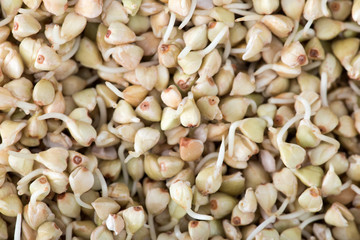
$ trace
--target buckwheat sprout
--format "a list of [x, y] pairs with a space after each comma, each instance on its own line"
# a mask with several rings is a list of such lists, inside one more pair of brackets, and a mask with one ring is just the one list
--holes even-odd
[[116, 86], [111, 83], [107, 81], [106, 80], [105, 84], [114, 94], [123, 99], [124, 99], [124, 95]]
[[[314, 127], [310, 125], [311, 110], [311, 107], [308, 101], [304, 98], [300, 96], [295, 97], [303, 104], [305, 111], [304, 117], [305, 123], [307, 123], [311, 129], [312, 128]], [[326, 142], [333, 145], [338, 149], [340, 148], [340, 144], [338, 141], [331, 137], [329, 137], [320, 133], [319, 131], [313, 130], [313, 134], [322, 141]]]
[[266, 115], [265, 115], [260, 118], [264, 119], [266, 121], [267, 125], [268, 128], [273, 126], [274, 123], [272, 118]]
[[17, 14], [12, 14], [5, 17], [5, 18], [0, 21], [0, 27], [4, 26], [10, 23], [16, 15]]
[[81, 40], [79, 36], [78, 38], [76, 38], [75, 42], [71, 50], [67, 53], [61, 57], [61, 60], [64, 62], [70, 59], [75, 55], [78, 50], [80, 46], [80, 40]]
[[347, 181], [343, 184], [341, 185], [340, 189], [341, 193], [342, 191], [349, 188], [350, 186], [351, 188], [352, 180], [349, 180]]
[[57, 135], [58, 134], [59, 134], [66, 128], [66, 124], [65, 123], [61, 123], [61, 125], [54, 131], [52, 132]]
[[107, 127], [108, 131], [118, 137], [119, 135], [119, 134], [116, 128], [114, 128], [113, 124], [114, 124], [113, 120], [109, 120], [111, 121], [107, 124]]
[[300, 96], [296, 96], [296, 99], [300, 101], [302, 104], [304, 108], [304, 120], [309, 121], [310, 121], [311, 113], [311, 107], [308, 101], [304, 98], [299, 95]]
[[358, 195], [360, 195], [360, 188], [354, 184], [351, 184], [351, 189]]
[[71, 221], [71, 223], [67, 225], [65, 232], [66, 240], [71, 240], [72, 238], [73, 223]]
[[250, 15], [247, 15], [243, 17], [236, 19], [236, 22], [251, 21], [258, 21], [262, 19], [263, 17], [262, 15], [254, 14]]
[[216, 172], [215, 170], [214, 179], [217, 175], [221, 174], [222, 166], [224, 160], [225, 154], [225, 138], [223, 134], [222, 139], [222, 141], [220, 147], [217, 160], [215, 166]]
[[249, 105], [251, 108], [252, 113], [255, 114], [256, 114], [257, 110], [257, 105], [255, 101], [253, 99], [247, 98], [247, 101]]
[[303, 114], [299, 114], [297, 115], [296, 115], [285, 123], [278, 133], [276, 140], [279, 147], [282, 142], [283, 142], [283, 137], [287, 130], [296, 122], [302, 119], [303, 119], [304, 115]]
[[99, 77], [96, 73], [94, 76], [90, 77], [87, 79], [86, 80], [86, 84], [87, 86], [90, 85], [96, 81]]
[[178, 106], [175, 113], [176, 116], [180, 116], [184, 109], [184, 105], [186, 104], [187, 100], [190, 100], [194, 98], [193, 95], [193, 94], [190, 90], [188, 93], [188, 96], [183, 98], [182, 100]]
[[39, 107], [35, 104], [30, 103], [23, 101], [17, 100], [17, 99], [13, 102], [15, 102], [14, 105], [19, 108], [23, 110], [26, 115], [29, 115], [30, 113], [30, 111], [36, 111], [38, 108]]
[[294, 41], [298, 41], [301, 37], [306, 36], [306, 35], [310, 29], [310, 28], [312, 24], [315, 19], [312, 19], [308, 20], [303, 29], [297, 33], [294, 39]]
[[324, 219], [325, 214], [320, 214], [318, 215], [317, 215], [310, 217], [302, 222], [299, 226], [300, 230], [302, 230], [309, 224], [316, 221]]
[[150, 233], [150, 239], [152, 240], [156, 240], [156, 238], [157, 240], [155, 227], [153, 215], [150, 213], [148, 213], [148, 221]]
[[55, 72], [54, 71], [50, 71], [48, 72], [39, 72], [34, 74], [35, 79], [36, 78], [35, 82], [37, 82], [41, 80], [42, 79], [46, 79], [48, 80], [52, 78], [55, 74]]
[[39, 190], [37, 191], [35, 191], [32, 195], [31, 193], [29, 204], [31, 205], [35, 205], [37, 201], [37, 199], [40, 195], [44, 193], [43, 191]]
[[173, 229], [175, 225], [178, 224], [179, 220], [178, 220], [175, 218], [171, 218], [170, 222], [168, 222], [168, 223], [157, 228], [158, 231], [161, 232], [168, 231], [172, 229], [172, 227]]
[[5, 119], [6, 117], [6, 119], [10, 119], [12, 115], [13, 115], [16, 110], [15, 106], [14, 108], [13, 106], [6, 115]]
[[248, 70], [248, 74], [250, 77], [251, 83], [255, 83], [255, 78], [254, 74], [256, 65], [256, 63], [251, 63], [249, 66]]
[[22, 226], [21, 228], [22, 218], [22, 213], [18, 213], [16, 219], [14, 234], [14, 240], [21, 240], [21, 230]]
[[[197, 54], [198, 52], [200, 56], [198, 57], [203, 57], [208, 54], [213, 50], [214, 50], [226, 33], [228, 31], [228, 27], [227, 26], [222, 29], [208, 46], [202, 50], [196, 51]], [[186, 57], [184, 56], [188, 55], [184, 53], [182, 57]], [[181, 59], [179, 53], [178, 59]]]
[[302, 209], [298, 210], [298, 211], [287, 214], [286, 214], [279, 216], [278, 217], [279, 220], [287, 220], [296, 219], [305, 214], [307, 212], [303, 209]]
[[175, 237], [178, 239], [183, 239], [182, 235], [183, 235], [180, 230], [179, 224], [177, 224], [176, 226], [175, 224], [174, 231]]
[[[245, 50], [246, 48], [245, 52], [242, 57], [243, 60], [247, 59], [249, 54], [250, 54], [252, 49], [253, 49], [255, 44], [256, 44], [256, 40], [259, 38], [261, 38], [261, 32], [263, 32], [259, 29], [257, 29], [257, 31], [256, 29], [250, 38], [247, 44]], [[264, 66], [266, 66], [265, 64]]]
[[354, 81], [350, 80], [349, 83], [350, 88], [353, 90], [356, 95], [360, 96], [360, 89], [356, 84]]
[[35, 177], [44, 173], [45, 169], [41, 168], [34, 170], [23, 177], [17, 182], [17, 190], [19, 191], [19, 195], [20, 195], [24, 194], [22, 192], [24, 188], [27, 188], [27, 186], [31, 180]]
[[272, 97], [268, 99], [268, 103], [277, 104], [292, 104], [296, 101], [293, 99], [285, 99], [273, 97]]
[[61, 38], [60, 27], [60, 26], [56, 24], [57, 25], [54, 25], [52, 33], [53, 37], [53, 40], [54, 44], [58, 45], [59, 46], [66, 43], [66, 40]]
[[100, 168], [96, 168], [94, 171], [99, 180], [99, 181], [101, 185], [102, 197], [108, 197], [108, 187], [105, 179], [103, 175], [99, 169]]
[[186, 209], [186, 213], [191, 217], [198, 220], [209, 221], [214, 220], [214, 218], [212, 216], [203, 214], [198, 214], [200, 213], [195, 212], [190, 208], [188, 209]]
[[299, 74], [299, 70], [295, 68], [291, 68], [286, 66], [275, 63], [273, 64], [266, 64], [262, 66], [258, 69], [257, 70], [254, 74], [256, 76], [268, 70], [272, 70], [276, 72], [282, 72], [288, 74], [293, 74], [297, 75]]
[[133, 180], [131, 189], [130, 193], [131, 197], [134, 197], [137, 192], [137, 183], [139, 183], [139, 181], [137, 180]]
[[[230, 126], [228, 136], [227, 138], [228, 142], [228, 154], [231, 158], [233, 156], [235, 140], [235, 133], [237, 128], [241, 125], [243, 121], [241, 120], [233, 122]], [[253, 113], [256, 113], [256, 108], [257, 110], [256, 104], [254, 100], [250, 100], [252, 101], [250, 105], [252, 108]]]
[[302, 70], [307, 72], [312, 70], [320, 66], [321, 65], [321, 61], [315, 61], [313, 62], [312, 62], [302, 67]]
[[70, 132], [72, 137], [80, 144], [84, 146], [88, 146], [93, 142], [96, 137], [97, 133], [95, 129], [93, 128], [91, 124], [78, 120], [73, 119], [62, 113], [51, 112], [42, 115], [37, 118], [40, 120], [44, 120], [52, 118], [58, 119], [63, 121], [66, 125]]
[[289, 46], [293, 41], [294, 40], [298, 30], [299, 26], [299, 20], [294, 20], [294, 26], [293, 30], [286, 40], [284, 44], [284, 47]]
[[178, 29], [182, 29], [183, 28], [188, 24], [192, 17], [196, 8], [197, 0], [192, 0], [190, 8], [188, 15], [184, 18], [182, 22], [178, 28]]
[[334, 239], [332, 236], [332, 234], [330, 228], [326, 228], [325, 233], [326, 239]]
[[203, 166], [210, 160], [214, 158], [217, 158], [219, 154], [218, 152], [213, 152], [211, 153], [210, 153], [203, 157], [197, 164], [195, 170], [195, 174], [199, 173]]
[[329, 0], [321, 0], [321, 10], [324, 16], [329, 16], [330, 14], [330, 13], [327, 7], [327, 1]]
[[256, 235], [260, 232], [268, 225], [275, 222], [276, 218], [281, 215], [286, 208], [289, 202], [289, 201], [288, 197], [282, 204], [279, 209], [268, 218], [260, 224], [257, 228], [253, 230], [249, 236], [248, 236], [246, 240], [250, 240], [254, 239]]
[[25, 184], [29, 182], [35, 177], [43, 173], [45, 169], [41, 168], [37, 169], [36, 169], [26, 175], [20, 179], [17, 183], [17, 185], [21, 185]]
[[231, 52], [231, 43], [229, 38], [228, 38], [225, 43], [225, 46], [223, 54], [223, 61], [226, 61], [228, 58]]
[[18, 13], [25, 14], [29, 14], [36, 18], [43, 18], [44, 16], [48, 17], [52, 16], [50, 15], [52, 14], [46, 11], [44, 11], [40, 8], [36, 9], [36, 11], [33, 9], [31, 9], [19, 8]]
[[125, 162], [125, 157], [124, 152], [126, 148], [124, 141], [123, 140], [118, 149], [118, 155], [121, 163], [121, 167], [122, 173], [124, 180], [125, 184], [128, 185], [129, 183], [129, 175], [127, 171], [127, 168]]
[[195, 163], [190, 161], [188, 162], [187, 163], [190, 169], [194, 171], [195, 169]]
[[230, 51], [231, 54], [244, 54], [246, 52], [246, 48], [232, 48]]
[[[117, 50], [116, 47], [116, 46], [108, 49], [102, 54], [105, 61], [109, 61], [112, 54]], [[145, 38], [140, 36], [136, 36], [135, 41], [141, 41], [145, 40]]]
[[252, 5], [251, 3], [231, 3], [229, 4], [223, 5], [222, 7], [230, 10], [233, 9], [249, 9], [253, 6]]
[[255, 12], [247, 11], [241, 9], [237, 9], [231, 8], [232, 9], [227, 9], [230, 11], [238, 15], [244, 16], [251, 15], [257, 15]]
[[327, 107], [328, 105], [327, 93], [328, 77], [326, 72], [322, 72], [321, 75], [320, 93], [322, 104], [323, 106]]
[[98, 106], [100, 114], [100, 117], [98, 125], [98, 131], [105, 123], [106, 125], [107, 117], [107, 112], [105, 103], [102, 97], [98, 96], [97, 95], [96, 99]]
[[231, 157], [233, 156], [234, 148], [235, 137], [236, 129], [241, 125], [242, 121], [240, 119], [239, 121], [233, 122], [230, 126], [228, 136], [228, 153], [229, 157]]
[[166, 43], [167, 43], [167, 42], [169, 38], [175, 23], [176, 19], [176, 14], [171, 11], [170, 14], [170, 19], [167, 27], [163, 37], [163, 42]]

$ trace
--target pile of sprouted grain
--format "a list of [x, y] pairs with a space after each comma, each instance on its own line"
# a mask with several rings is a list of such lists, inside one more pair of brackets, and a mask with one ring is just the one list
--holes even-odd
[[286, 240], [319, 239], [359, 240], [360, 212], [360, 83], [360, 37], [360, 0], [70, 0], [0, 0], [2, 15], [0, 22], [0, 239], [49, 240], [57, 239], [76, 240], [84, 239], [99, 240], [145, 239], [214, 240], [229, 239]]

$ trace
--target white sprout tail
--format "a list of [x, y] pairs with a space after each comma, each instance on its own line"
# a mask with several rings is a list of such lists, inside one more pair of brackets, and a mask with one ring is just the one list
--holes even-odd
[[124, 94], [117, 88], [116, 87], [116, 86], [111, 83], [107, 81], [106, 80], [105, 84], [114, 94], [121, 98], [124, 98]]
[[176, 14], [172, 12], [170, 14], [170, 18], [169, 23], [163, 37], [163, 42], [166, 43], [167, 43], [168, 40], [170, 36], [176, 20]]
[[95, 171], [96, 174], [98, 178], [101, 185], [102, 195], [102, 197], [108, 197], [108, 189], [106, 181], [103, 175], [99, 169], [100, 168], [96, 168]]
[[93, 209], [94, 208], [90, 205], [81, 200], [80, 196], [79, 194], [75, 194], [75, 199], [78, 204], [82, 207], [89, 209]]
[[187, 214], [191, 217], [195, 219], [207, 221], [209, 221], [213, 220], [213, 217], [208, 215], [200, 214], [195, 212], [190, 208], [186, 210]]
[[17, 216], [15, 225], [14, 240], [21, 240], [21, 236], [22, 220], [22, 213], [18, 213]]

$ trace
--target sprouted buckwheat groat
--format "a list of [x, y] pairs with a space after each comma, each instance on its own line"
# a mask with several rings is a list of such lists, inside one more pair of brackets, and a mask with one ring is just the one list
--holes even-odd
[[264, 239], [287, 240], [293, 239], [352, 240], [360, 239], [360, 141], [360, 112], [359, 107], [360, 81], [360, 0], [57, 0], [0, 0], [0, 238], [20, 240], [77, 239], [102, 240], [161, 239], [212, 240]]

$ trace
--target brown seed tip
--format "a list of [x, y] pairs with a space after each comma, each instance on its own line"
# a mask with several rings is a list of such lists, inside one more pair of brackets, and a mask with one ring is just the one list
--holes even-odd
[[207, 80], [210, 86], [214, 86], [215, 84], [215, 83], [212, 78], [208, 77]]
[[190, 227], [194, 228], [198, 226], [199, 224], [199, 222], [197, 221], [191, 221], [190, 223]]
[[332, 11], [334, 11], [334, 12], [339, 10], [340, 8], [340, 4], [337, 2], [333, 2], [329, 3], [329, 6]]
[[43, 184], [47, 183], [47, 181], [46, 177], [43, 177], [39, 179], [39, 181], [42, 185]]
[[321, 132], [322, 133], [326, 132], [326, 127], [322, 126], [318, 126], [318, 127]]
[[146, 102], [141, 103], [140, 108], [141, 110], [145, 111], [149, 109], [150, 107], [150, 106], [149, 102], [145, 101]]
[[45, 58], [43, 55], [39, 55], [37, 59], [37, 61], [40, 65], [41, 64], [44, 62]]
[[319, 195], [317, 190], [313, 188], [311, 188], [310, 191], [311, 196], [316, 197], [320, 196]]
[[191, 140], [190, 138], [184, 138], [184, 137], [180, 139], [180, 146], [187, 147], [189, 144]]
[[170, 48], [168, 44], [162, 44], [160, 47], [160, 51], [161, 53], [165, 53], [169, 51]]
[[315, 58], [319, 56], [319, 51], [316, 49], [311, 49], [309, 53], [310, 57]]
[[13, 28], [13, 30], [16, 30], [14, 31], [18, 30], [19, 26], [17, 22], [15, 22]]
[[215, 98], [211, 97], [213, 98], [209, 98], [208, 101], [210, 105], [215, 105], [216, 103], [216, 102]]
[[241, 219], [239, 217], [236, 217], [232, 218], [232, 220], [233, 224], [237, 225], [241, 224]]
[[274, 119], [274, 123], [277, 125], [281, 125], [283, 121], [283, 117], [280, 115], [276, 115]]
[[112, 30], [107, 30], [106, 37], [107, 38], [109, 38], [112, 32], [110, 31]]
[[65, 198], [66, 193], [62, 193], [62, 194], [57, 195], [57, 200], [60, 200]]
[[142, 209], [142, 207], [140, 206], [135, 206], [134, 209], [136, 211], [141, 211]]
[[185, 89], [189, 86], [188, 85], [185, 81], [181, 80], [178, 81], [178, 85], [181, 89]]
[[306, 56], [304, 55], [299, 55], [297, 59], [299, 64], [301, 65], [305, 63], [306, 61]]
[[216, 22], [210, 22], [208, 26], [209, 29], [215, 28], [216, 24]]
[[74, 155], [73, 162], [76, 164], [80, 164], [82, 162], [82, 158], [80, 156], [76, 155], [75, 157]]
[[210, 203], [210, 207], [212, 210], [216, 210], [218, 208], [217, 201], [215, 200], [211, 200]]

